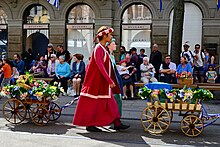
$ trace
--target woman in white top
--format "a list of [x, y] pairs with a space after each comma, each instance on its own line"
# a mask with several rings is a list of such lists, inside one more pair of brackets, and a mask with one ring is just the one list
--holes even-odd
[[133, 86], [133, 82], [131, 78], [131, 75], [129, 74], [129, 70], [127, 69], [132, 68], [134, 67], [132, 66], [130, 66], [126, 67], [127, 62], [125, 61], [127, 60], [121, 60], [119, 64], [121, 65], [117, 67], [119, 68], [117, 68], [120, 75], [122, 79], [123, 83], [123, 92], [124, 94], [123, 99], [127, 99], [127, 93], [126, 95], [127, 88], [127, 84], [129, 87], [131, 92], [131, 96], [132, 98], [134, 97]]

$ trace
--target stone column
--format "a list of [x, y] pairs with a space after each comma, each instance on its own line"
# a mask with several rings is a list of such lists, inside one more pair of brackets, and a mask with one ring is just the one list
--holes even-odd
[[[9, 19], [8, 22], [8, 55], [9, 59], [13, 59], [13, 55], [16, 53], [21, 54], [22, 52], [22, 41], [23, 43], [22, 36], [22, 19]], [[24, 35], [23, 37], [25, 37]]]
[[65, 19], [61, 19], [57, 20], [53, 19], [55, 20], [50, 20], [50, 24], [49, 29], [50, 27], [49, 38], [49, 42], [53, 44], [56, 49], [57, 44], [58, 45], [63, 45], [65, 50], [66, 48], [66, 44], [67, 40], [65, 26]]
[[163, 56], [168, 53], [168, 47], [169, 31], [169, 21], [170, 23], [169, 19], [153, 19], [152, 22], [152, 44], [157, 43], [159, 47], [159, 49], [161, 52]]

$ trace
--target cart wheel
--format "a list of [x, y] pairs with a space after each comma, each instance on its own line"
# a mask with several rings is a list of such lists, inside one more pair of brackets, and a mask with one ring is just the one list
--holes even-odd
[[24, 121], [26, 117], [26, 113], [27, 114], [25, 105], [19, 100], [15, 98], [11, 98], [13, 99], [8, 99], [4, 104], [2, 110], [4, 117], [7, 121], [13, 124], [18, 124]]
[[192, 114], [193, 115], [189, 115], [183, 118], [181, 122], [181, 129], [184, 134], [188, 136], [193, 137], [197, 136], [202, 133], [202, 132], [204, 128], [204, 124], [202, 120], [197, 116]]
[[194, 115], [200, 118], [202, 117], [202, 112], [197, 112], [191, 111], [187, 111], [184, 115], [183, 117], [185, 118], [185, 117], [190, 115]]
[[162, 133], [166, 131], [170, 125], [170, 116], [168, 111], [161, 106], [159, 105], [151, 105], [144, 109], [143, 113], [142, 111], [141, 120], [142, 125], [144, 128], [144, 130], [150, 133], [154, 134], [158, 134]]
[[51, 102], [49, 106], [49, 110], [50, 116], [49, 120], [52, 121], [54, 121], [58, 119], [61, 115], [61, 109], [57, 103], [53, 102]]
[[27, 115], [26, 116], [27, 119], [31, 119], [31, 115], [32, 111], [35, 107], [39, 106], [39, 104], [32, 103], [34, 104], [28, 104], [24, 105], [26, 106]]
[[33, 122], [37, 125], [42, 126], [48, 123], [49, 121], [50, 115], [47, 109], [43, 106], [38, 106], [34, 108], [31, 113], [31, 118]]

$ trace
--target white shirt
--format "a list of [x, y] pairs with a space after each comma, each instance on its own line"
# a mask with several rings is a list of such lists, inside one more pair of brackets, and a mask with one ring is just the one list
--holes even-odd
[[[168, 65], [169, 69], [176, 71], [176, 64], [174, 62], [170, 62], [169, 67]], [[159, 71], [160, 70], [164, 69], [163, 68], [163, 63], [162, 65], [161, 63]], [[163, 72], [162, 74], [161, 72], [161, 76], [164, 76]]]
[[122, 66], [118, 66], [117, 68], [120, 75], [127, 74], [129, 74], [129, 70], [122, 70], [127, 67]]
[[[189, 50], [187, 51], [184, 50], [180, 55], [180, 57], [181, 57], [186, 54], [188, 54], [189, 58], [189, 60], [188, 58], [189, 62], [193, 63], [194, 59], [193, 55], [194, 57], [195, 55], [195, 53], [194, 52]], [[191, 53], [190, 54], [190, 52], [191, 52]]]
[[[205, 56], [203, 52], [202, 51], [202, 54], [200, 50], [199, 53], [195, 53], [196, 56], [198, 56], [198, 60], [194, 60], [196, 61], [194, 62], [196, 67], [200, 67], [204, 65], [203, 62], [204, 59], [205, 61]], [[203, 57], [203, 61], [202, 59]], [[202, 56], [202, 57], [201, 58], [201, 56]]]

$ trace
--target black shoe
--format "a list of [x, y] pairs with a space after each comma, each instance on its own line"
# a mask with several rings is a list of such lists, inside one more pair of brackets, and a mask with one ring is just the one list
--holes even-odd
[[86, 130], [90, 132], [102, 132], [102, 130], [94, 126], [89, 126], [85, 128], [87, 129]]
[[113, 128], [116, 130], [124, 130], [129, 128], [130, 126], [129, 125], [125, 125], [121, 123], [119, 126]]

